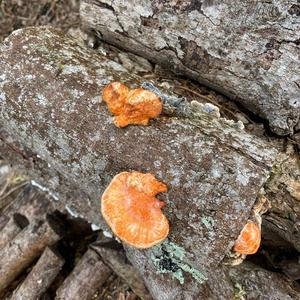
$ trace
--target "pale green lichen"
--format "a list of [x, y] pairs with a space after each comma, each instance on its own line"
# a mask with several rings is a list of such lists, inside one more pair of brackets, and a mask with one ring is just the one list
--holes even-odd
[[247, 298], [243, 297], [247, 294], [246, 293], [244, 290], [242, 285], [238, 283], [236, 283], [234, 287], [234, 300], [244, 300]]
[[214, 219], [212, 217], [208, 216], [202, 216], [201, 219], [201, 221], [205, 227], [209, 230], [212, 230], [214, 225]]
[[151, 258], [153, 262], [157, 269], [157, 273], [167, 273], [180, 282], [180, 284], [184, 284], [185, 279], [184, 276], [184, 272], [189, 273], [197, 282], [202, 283], [207, 279], [205, 275], [185, 262], [183, 260], [186, 254], [185, 249], [171, 242], [163, 242], [163, 243], [153, 248], [153, 252]]
[[183, 259], [185, 255], [185, 251], [184, 248], [177, 245], [174, 243], [170, 242], [168, 243], [163, 243], [164, 250], [168, 252], [170, 255], [170, 257], [174, 257], [180, 260], [182, 260]]

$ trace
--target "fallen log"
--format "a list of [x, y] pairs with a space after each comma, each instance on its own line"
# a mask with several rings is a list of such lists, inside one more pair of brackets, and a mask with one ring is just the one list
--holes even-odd
[[300, 85], [299, 38], [300, 40], [299, 10], [300, 6], [294, 1], [254, 1], [241, 2], [237, 0], [233, 1], [160, 1], [154, 0], [141, 2], [137, 5], [135, 0], [122, 1], [81, 0], [80, 12], [82, 24], [89, 29], [101, 39], [122, 49], [140, 55], [173, 71], [177, 74], [188, 76], [229, 96], [268, 121], [272, 130], [281, 135], [292, 134], [294, 130], [300, 129], [300, 103], [299, 99]]
[[[171, 91], [166, 93], [143, 81], [133, 74], [128, 74], [122, 66], [81, 46], [58, 30], [47, 28], [30, 28], [13, 33], [0, 47], [0, 89], [4, 96], [0, 106], [2, 115], [0, 125], [21, 142], [21, 150], [15, 159], [27, 166], [28, 172], [42, 184], [55, 193], [59, 203], [75, 216], [80, 216], [104, 229], [109, 231], [100, 214], [100, 197], [114, 175], [120, 172], [133, 170], [151, 173], [168, 185], [169, 191], [162, 196], [166, 204], [164, 211], [171, 225], [169, 238], [161, 245], [142, 251], [125, 246], [130, 261], [141, 273], [152, 296], [156, 299], [202, 298], [208, 295], [212, 298], [231, 298], [235, 292], [232, 283], [218, 267], [231, 248], [248, 218], [259, 191], [269, 176], [278, 151], [271, 143], [246, 133], [235, 123], [212, 115], [173, 95]], [[122, 81], [131, 87], [141, 86], [153, 90], [163, 99], [164, 111], [161, 117], [152, 121], [149, 126], [131, 126], [121, 129], [114, 126], [105, 104], [101, 102], [102, 89], [107, 83], [116, 80]], [[2, 138], [4, 148], [11, 143]]]
[[10, 298], [10, 300], [35, 300], [40, 298], [40, 297], [47, 289], [51, 284], [61, 269], [64, 263], [64, 259], [55, 251], [48, 247], [47, 246], [43, 253], [33, 268], [19, 287], [15, 290], [13, 294]]
[[59, 240], [64, 232], [64, 226], [60, 219], [51, 215], [48, 215], [46, 220], [36, 220], [36, 222], [32, 223], [25, 228], [8, 244], [0, 250], [0, 293], [27, 267], [42, 253], [46, 246], [51, 246]]
[[15, 213], [12, 218], [8, 221], [4, 227], [0, 232], [0, 249], [2, 248], [9, 242], [24, 228], [29, 224], [29, 222], [27, 218], [21, 214]]
[[56, 293], [55, 300], [90, 300], [97, 290], [104, 284], [107, 279], [112, 273], [111, 269], [104, 264], [99, 255], [93, 249], [88, 249], [81, 259], [76, 265], [74, 269], [59, 288]]

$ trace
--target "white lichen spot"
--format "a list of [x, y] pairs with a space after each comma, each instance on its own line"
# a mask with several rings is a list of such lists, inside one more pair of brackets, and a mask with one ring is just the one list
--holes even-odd
[[35, 181], [33, 180], [31, 180], [31, 185], [36, 187], [44, 192], [45, 192], [54, 199], [54, 200], [59, 201], [59, 197], [57, 196], [47, 188], [41, 185]]
[[96, 142], [100, 140], [101, 140], [101, 132], [98, 131], [98, 132], [93, 133], [89, 135], [90, 140], [94, 142]]
[[47, 106], [49, 102], [48, 102], [47, 98], [43, 95], [38, 93], [36, 96], [35, 101], [41, 105], [45, 107]]
[[99, 96], [96, 96], [91, 99], [91, 103], [93, 104], [97, 104], [102, 102], [102, 98], [99, 94]]
[[6, 100], [6, 96], [4, 92], [1, 92], [0, 95], [0, 103], [5, 101]]
[[236, 159], [237, 165], [238, 166], [236, 171], [237, 175], [236, 174], [236, 179], [241, 185], [246, 186], [248, 185], [250, 177], [251, 177], [252, 173], [251, 172], [247, 172], [249, 171], [245, 165], [244, 167], [244, 164], [238, 161], [240, 160]]
[[154, 166], [157, 168], [161, 167], [161, 162], [159, 160], [155, 160], [157, 161], [154, 161]]
[[88, 76], [88, 74], [85, 67], [82, 65], [65, 65], [63, 68], [62, 74], [66, 75], [71, 74], [81, 73], [86, 76]]
[[215, 118], [220, 118], [220, 111], [218, 107], [210, 103], [207, 103], [203, 104], [195, 100], [191, 102], [191, 105], [194, 110], [204, 112], [211, 115], [212, 116], [217, 117]]
[[35, 75], [28, 74], [30, 75], [26, 75], [25, 78], [26, 79], [30, 81], [34, 79], [35, 79]]
[[111, 232], [104, 230], [103, 233], [104, 236], [110, 238], [114, 237], [113, 236], [111, 233]]
[[70, 91], [73, 97], [75, 98], [79, 98], [84, 95], [84, 92], [83, 91], [79, 91], [75, 89]]
[[97, 231], [101, 229], [100, 225], [92, 223], [91, 225], [91, 229], [94, 231]]
[[4, 81], [6, 78], [6, 74], [1, 74], [0, 77], [0, 81]]
[[65, 208], [69, 214], [75, 218], [84, 218], [83, 216], [79, 214], [76, 210], [67, 205], [65, 205]]
[[221, 172], [217, 166], [213, 166], [211, 170], [211, 176], [214, 178], [221, 178], [222, 176]]

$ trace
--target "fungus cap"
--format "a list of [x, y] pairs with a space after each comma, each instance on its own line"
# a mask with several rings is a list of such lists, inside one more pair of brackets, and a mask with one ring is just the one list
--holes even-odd
[[154, 176], [148, 173], [145, 174], [137, 172], [122, 172], [114, 177], [102, 196], [101, 203], [101, 212], [104, 218], [116, 236], [128, 244], [138, 248], [148, 248], [157, 244], [166, 238], [169, 232], [169, 224], [167, 219], [162, 212], [161, 207], [165, 204], [154, 197], [158, 193], [167, 191], [167, 186], [156, 180]]
[[252, 254], [256, 253], [260, 245], [261, 239], [261, 231], [258, 225], [252, 221], [248, 221], [246, 225], [244, 227], [235, 243], [234, 247], [234, 251], [239, 253], [249, 255], [247, 254]]
[[161, 113], [162, 109], [162, 104], [160, 99], [157, 95], [150, 91], [141, 88], [130, 90], [123, 84], [119, 82], [113, 82], [106, 86], [103, 91], [103, 99], [107, 104], [110, 111], [115, 115], [114, 122], [116, 126], [120, 127], [124, 127], [130, 124], [144, 125], [148, 124], [150, 118], [155, 118]]
[[102, 96], [103, 100], [107, 103], [109, 109], [113, 114], [118, 115], [121, 113], [123, 108], [125, 104], [125, 99], [128, 94], [129, 90], [125, 85], [119, 82], [115, 82], [108, 84], [103, 90]]

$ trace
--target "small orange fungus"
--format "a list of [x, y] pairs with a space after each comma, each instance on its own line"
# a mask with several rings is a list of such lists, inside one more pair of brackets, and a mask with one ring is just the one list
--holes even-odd
[[154, 196], [158, 193], [167, 191], [167, 185], [156, 180], [154, 176], [148, 173], [145, 174], [137, 172], [122, 172], [114, 177], [102, 196], [101, 203], [101, 212], [104, 218], [116, 236], [128, 244], [140, 248], [148, 248], [157, 244], [166, 238], [169, 232], [169, 224], [167, 219], [162, 212], [161, 209], [165, 204]]
[[252, 254], [256, 253], [260, 245], [261, 239], [261, 232], [259, 226], [255, 223], [251, 221], [248, 221], [246, 225], [244, 227], [235, 243], [234, 247], [234, 251], [239, 253], [249, 255], [247, 254]]
[[115, 115], [114, 122], [116, 126], [120, 127], [124, 127], [130, 124], [147, 125], [150, 118], [155, 118], [161, 113], [162, 109], [162, 104], [160, 98], [150, 91], [140, 88], [130, 90], [123, 84], [119, 82], [114, 82], [109, 84], [104, 88], [103, 93], [103, 99], [107, 104], [110, 111]]

